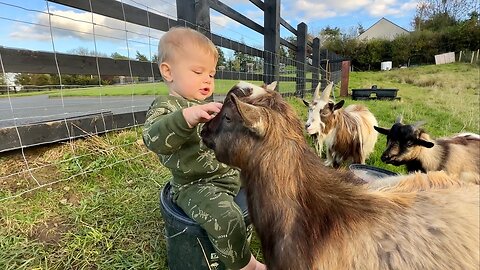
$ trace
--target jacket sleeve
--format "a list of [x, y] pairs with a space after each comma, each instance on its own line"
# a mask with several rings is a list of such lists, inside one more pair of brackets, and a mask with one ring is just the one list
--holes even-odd
[[189, 138], [193, 133], [195, 129], [189, 127], [184, 117], [181, 109], [173, 111], [154, 102], [148, 111], [143, 129], [143, 140], [148, 149], [158, 154], [168, 155], [177, 151]]

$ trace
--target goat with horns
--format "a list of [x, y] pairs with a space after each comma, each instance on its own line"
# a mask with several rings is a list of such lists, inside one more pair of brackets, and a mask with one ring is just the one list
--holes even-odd
[[365, 106], [357, 104], [351, 105], [343, 109], [344, 99], [335, 104], [329, 97], [333, 87], [333, 83], [328, 84], [320, 96], [320, 82], [315, 90], [312, 102], [303, 101], [308, 108], [308, 119], [305, 126], [307, 133], [317, 138], [316, 147], [317, 153], [321, 156], [324, 142], [326, 145], [326, 160], [325, 165], [329, 166], [338, 167], [342, 162], [349, 161], [364, 164], [369, 155], [373, 152], [375, 144], [377, 140], [377, 134], [373, 127], [377, 125], [377, 121], [373, 114]]

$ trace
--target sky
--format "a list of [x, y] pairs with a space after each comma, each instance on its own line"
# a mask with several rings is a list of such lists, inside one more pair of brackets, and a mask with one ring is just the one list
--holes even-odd
[[[156, 52], [158, 41], [163, 32], [131, 24], [45, 1], [39, 0], [0, 0], [0, 46], [43, 51], [54, 51], [68, 53], [80, 48], [103, 55], [110, 55], [115, 52], [134, 58], [137, 51], [151, 59]], [[281, 17], [294, 27], [303, 22], [307, 24], [309, 33], [318, 34], [320, 30], [328, 26], [340, 28], [344, 33], [350, 33], [361, 24], [366, 29], [383, 17], [408, 30], [412, 30], [411, 22], [416, 10], [418, 0], [285, 0], [281, 0]], [[210, 14], [212, 32], [225, 37], [242, 42], [250, 46], [263, 49], [263, 36], [211, 9]], [[117, 0], [127, 4], [143, 8], [158, 14], [176, 19], [176, 0]], [[263, 26], [263, 12], [247, 0], [220, 0], [224, 3], [259, 24]], [[282, 27], [280, 36], [284, 38], [294, 35]], [[233, 52], [229, 50], [224, 50], [227, 58], [232, 56]]]

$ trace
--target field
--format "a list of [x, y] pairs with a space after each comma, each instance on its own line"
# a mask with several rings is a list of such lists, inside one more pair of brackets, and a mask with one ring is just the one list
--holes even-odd
[[[156, 156], [145, 149], [141, 139], [141, 129], [132, 129], [102, 136], [94, 136], [83, 140], [26, 150], [24, 154], [17, 152], [0, 155], [0, 269], [165, 269], [166, 248], [163, 232], [163, 223], [158, 206], [158, 191], [170, 177], [168, 171], [160, 165]], [[426, 120], [425, 128], [434, 138], [464, 131], [480, 133], [480, 72], [478, 67], [465, 64], [452, 64], [440, 66], [428, 66], [382, 72], [352, 72], [349, 88], [370, 88], [374, 83], [380, 88], [398, 88], [401, 101], [357, 101], [368, 106], [383, 127], [390, 127], [398, 115], [403, 115], [406, 124]], [[383, 164], [379, 159], [387, 141], [380, 135], [374, 151], [367, 164], [403, 173], [405, 169]], [[306, 119], [306, 109], [300, 99], [288, 98], [289, 103], [294, 106], [302, 119]], [[12, 198], [7, 198], [39, 185], [35, 182], [48, 185]], [[261, 258], [258, 241], [254, 239], [252, 251]], [[358, 102], [346, 98], [347, 105]], [[38, 168], [28, 173], [27, 168]]]
[[[112, 85], [71, 89], [57, 90], [38, 91], [32, 92], [25, 92], [11, 93], [10, 96], [13, 97], [39, 95], [46, 94], [50, 97], [62, 97], [85, 96], [108, 96], [143, 95], [165, 95], [169, 93], [164, 83], [160, 82], [161, 83], [144, 83], [125, 85]], [[230, 89], [239, 80], [216, 80], [216, 94], [226, 94]], [[295, 81], [290, 81], [286, 82], [282, 82], [281, 92], [294, 91], [295, 87]], [[249, 81], [260, 85], [263, 83], [259, 81]], [[0, 95], [0, 98], [9, 96], [5, 95]]]

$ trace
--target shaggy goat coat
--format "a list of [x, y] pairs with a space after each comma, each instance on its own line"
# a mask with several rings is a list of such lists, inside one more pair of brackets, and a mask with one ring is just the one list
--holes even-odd
[[220, 113], [202, 128], [202, 137], [205, 144], [214, 150], [219, 161], [241, 168], [241, 178], [246, 188], [250, 216], [260, 238], [263, 253], [268, 269], [278, 270], [303, 269], [479, 269], [479, 188], [474, 185], [452, 185], [442, 189], [430, 186], [424, 190], [412, 188], [408, 191], [395, 186], [380, 190], [369, 189], [367, 185], [354, 185], [348, 179], [356, 177], [350, 172], [342, 172], [325, 167], [308, 145], [303, 136], [299, 119], [289, 105], [280, 98], [278, 93], [267, 91], [261, 102], [257, 98], [237, 97], [235, 93], [238, 87], [234, 87], [228, 95]]
[[417, 125], [405, 125], [401, 123], [401, 118], [398, 118], [395, 124], [389, 129], [374, 127], [378, 132], [387, 136], [387, 147], [382, 156], [382, 161], [395, 165], [406, 165], [409, 172], [422, 171], [420, 172], [438, 171], [442, 170], [465, 181], [480, 184], [480, 136], [476, 134], [468, 133], [459, 134], [449, 137], [432, 140], [426, 132]]
[[312, 103], [304, 102], [309, 108], [308, 115], [308, 119], [305, 126], [307, 133], [317, 136], [317, 151], [320, 156], [325, 142], [326, 148], [326, 161], [324, 165], [338, 167], [342, 162], [347, 161], [364, 164], [369, 155], [373, 152], [375, 144], [377, 140], [377, 134], [373, 127], [378, 124], [376, 119], [366, 106], [357, 104], [342, 108], [344, 101], [334, 104], [329, 98], [333, 85], [331, 82], [324, 90], [319, 97], [319, 91], [320, 83], [317, 87], [314, 94], [314, 99]]

